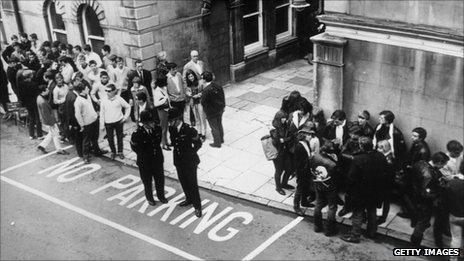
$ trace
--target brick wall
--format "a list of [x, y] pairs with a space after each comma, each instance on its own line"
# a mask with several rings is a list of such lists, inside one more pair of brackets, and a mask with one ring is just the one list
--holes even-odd
[[378, 122], [378, 113], [382, 110], [387, 109], [393, 111], [396, 117], [395, 123], [402, 131], [409, 143], [412, 128], [420, 126], [424, 127], [428, 132], [427, 140], [433, 151], [444, 150], [447, 142], [452, 139], [457, 139], [462, 143], [464, 139], [463, 96], [463, 59], [456, 57], [418, 50], [368, 42], [350, 39], [345, 49], [345, 55], [343, 107], [350, 119], [354, 119], [358, 110], [367, 109], [372, 114], [371, 123], [375, 126]]

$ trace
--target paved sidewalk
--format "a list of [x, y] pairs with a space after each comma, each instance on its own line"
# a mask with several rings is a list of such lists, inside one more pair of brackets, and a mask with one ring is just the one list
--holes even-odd
[[[238, 83], [228, 85], [224, 87], [227, 104], [223, 118], [225, 134], [225, 143], [220, 149], [212, 148], [207, 144], [212, 143], [212, 137], [208, 126], [207, 138], [199, 152], [201, 161], [198, 172], [199, 185], [205, 188], [260, 203], [272, 207], [293, 211], [293, 196], [294, 190], [285, 190], [286, 196], [278, 194], [275, 190], [273, 162], [265, 159], [259, 138], [269, 133], [270, 123], [275, 113], [280, 107], [282, 98], [292, 91], [297, 90], [312, 103], [314, 103], [313, 68], [306, 60], [296, 60]], [[387, 221], [379, 227], [379, 233], [408, 241], [413, 230], [409, 225], [409, 220], [395, 216], [400, 208], [396, 205], [392, 205]], [[136, 126], [133, 122], [125, 123], [124, 153], [127, 157], [122, 162], [135, 166], [135, 153], [131, 151], [129, 143], [130, 135]], [[165, 170], [167, 176], [177, 179], [177, 174], [173, 165], [172, 151], [163, 151], [165, 158]], [[429, 246], [434, 246], [432, 232], [429, 228], [422, 244]], [[351, 214], [347, 214], [344, 218], [336, 217], [340, 223], [351, 224], [349, 218]], [[100, 144], [104, 148], [109, 149], [106, 139]], [[312, 216], [313, 208], [306, 209], [306, 214]], [[296, 185], [294, 178], [289, 184]], [[380, 208], [377, 215], [381, 214]], [[445, 241], [449, 239], [445, 237]]]

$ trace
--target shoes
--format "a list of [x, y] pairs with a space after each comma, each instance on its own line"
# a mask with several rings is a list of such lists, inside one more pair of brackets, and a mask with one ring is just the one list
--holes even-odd
[[315, 226], [314, 228], [314, 232], [319, 233], [321, 233], [323, 231], [322, 227], [318, 226]]
[[287, 184], [283, 184], [280, 186], [284, 189], [294, 189], [295, 187], [291, 185]]
[[303, 211], [302, 211], [300, 207], [294, 207], [294, 210], [296, 214], [300, 216], [304, 216], [305, 215]]
[[398, 212], [397, 215], [398, 216], [402, 218], [409, 218], [412, 216], [408, 213], [404, 212]]
[[45, 137], [43, 136], [41, 136], [36, 139], [40, 140], [44, 140]]
[[39, 145], [37, 148], [38, 149], [43, 153], [45, 154], [48, 153], [45, 148]]
[[337, 215], [340, 217], [342, 217], [349, 213], [350, 211], [348, 209], [344, 208], [342, 208], [338, 213]]
[[148, 204], [152, 206], [155, 206], [156, 204], [156, 202], [154, 201], [148, 201]]
[[211, 143], [208, 145], [214, 148], [219, 148], [222, 146], [220, 145], [216, 145], [215, 143]]
[[348, 236], [343, 236], [341, 239], [346, 242], [353, 243], [360, 243], [360, 239], [358, 238], [356, 238], [350, 235], [346, 235]]
[[334, 236], [339, 232], [335, 229], [327, 229], [326, 234], [325, 232], [325, 236], [330, 237]]
[[303, 207], [311, 208], [315, 207], [315, 204], [307, 202], [302, 202], [301, 205]]
[[118, 155], [120, 159], [124, 159], [125, 157], [123, 153], [118, 153]]
[[416, 226], [417, 222], [417, 220], [413, 218], [411, 218], [411, 222], [410, 226], [413, 228]]
[[69, 155], [70, 153], [64, 150], [59, 150], [57, 153], [57, 154], [62, 155]]
[[183, 207], [186, 206], [193, 204], [192, 203], [186, 200], [182, 201], [180, 204], [179, 202], [179, 206]]
[[30, 136], [31, 141], [32, 140], [36, 139], [36, 137], [34, 136]]
[[200, 135], [201, 140], [204, 142], [206, 140], [206, 136], [204, 135]]
[[115, 160], [116, 156], [116, 153], [111, 153], [111, 157], [110, 155], [111, 160]]
[[284, 195], [285, 195], [285, 191], [281, 188], [276, 188], [276, 190], [279, 194]]
[[109, 152], [106, 150], [101, 149], [100, 151], [94, 153], [95, 156], [98, 157], [103, 155]]
[[386, 222], [386, 218], [382, 217], [378, 217], [377, 220], [377, 225], [378, 225], [382, 224]]
[[84, 158], [84, 163], [86, 164], [90, 164], [90, 159], [88, 158]]
[[167, 204], [168, 202], [169, 201], [165, 198], [159, 198], [159, 201], [164, 204]]
[[195, 209], [195, 214], [198, 218], [202, 216], [202, 210], [200, 209]]

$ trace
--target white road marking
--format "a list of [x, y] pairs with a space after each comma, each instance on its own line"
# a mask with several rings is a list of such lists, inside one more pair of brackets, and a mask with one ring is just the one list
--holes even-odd
[[[0, 174], [4, 174], [5, 173], [23, 166], [33, 162], [44, 158], [57, 153], [58, 151], [56, 150], [54, 151], [53, 151], [35, 158], [29, 160], [21, 163], [17, 165], [10, 167], [4, 170], [0, 171]], [[61, 149], [65, 150], [74, 146], [70, 145], [63, 148]]]
[[241, 260], [251, 260], [261, 253], [263, 251], [273, 243], [281, 236], [297, 225], [297, 224], [303, 220], [303, 217], [298, 217], [284, 227], [269, 238], [254, 250], [247, 255]]
[[138, 232], [114, 222], [105, 218], [104, 218], [68, 203], [51, 196], [35, 189], [23, 184], [3, 176], [0, 176], [1, 180], [9, 184], [33, 194], [58, 205], [82, 215], [100, 223], [108, 226], [132, 236], [147, 242], [151, 244], [166, 250], [183, 258], [191, 260], [202, 260], [202, 259], [170, 245], [164, 243], [155, 239]]

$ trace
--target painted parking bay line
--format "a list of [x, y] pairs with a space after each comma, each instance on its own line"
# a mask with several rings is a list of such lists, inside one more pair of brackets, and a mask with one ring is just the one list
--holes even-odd
[[[0, 174], [3, 174], [10, 171], [21, 167], [33, 162], [44, 158], [57, 153], [59, 151], [57, 150], [53, 151], [48, 153], [29, 160], [21, 163], [17, 165], [10, 167], [4, 170], [0, 171]], [[70, 145], [63, 148], [62, 149], [63, 151], [74, 146]]]
[[166, 250], [176, 255], [186, 259], [193, 260], [202, 260], [202, 259], [170, 245], [164, 243], [141, 233], [121, 225], [117, 223], [92, 213], [56, 198], [21, 183], [13, 180], [4, 176], [0, 176], [2, 181], [35, 195], [60, 206], [77, 213], [88, 218], [115, 229], [149, 243], [158, 247]]
[[247, 255], [241, 260], [251, 260], [261, 253], [263, 251], [269, 246], [273, 243], [281, 236], [290, 230], [303, 220], [303, 217], [298, 217], [292, 221], [284, 227], [269, 238], [254, 250]]

